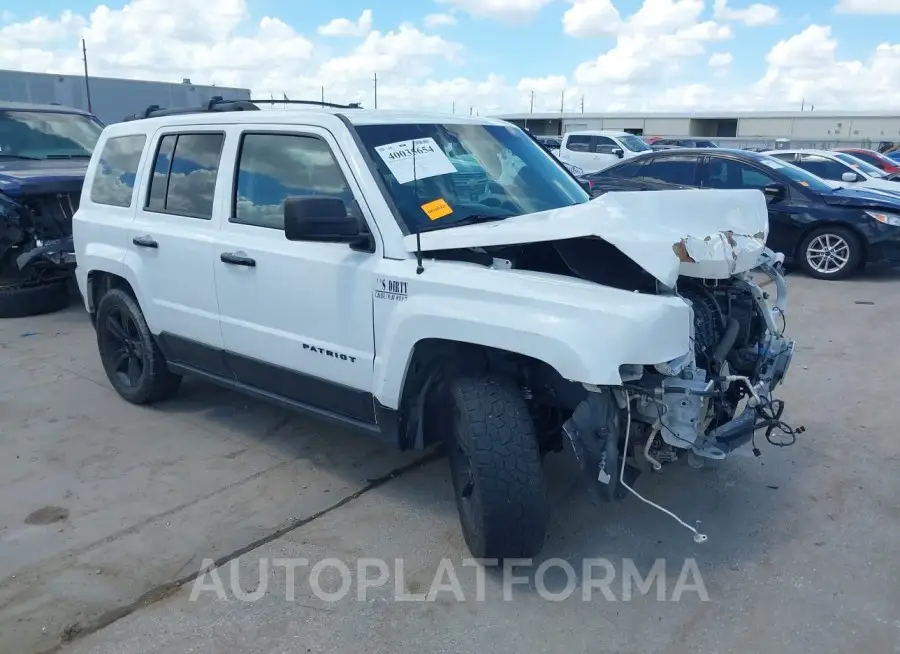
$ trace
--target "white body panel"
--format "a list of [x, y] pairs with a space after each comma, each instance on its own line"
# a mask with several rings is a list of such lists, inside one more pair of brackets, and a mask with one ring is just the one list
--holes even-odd
[[607, 193], [587, 203], [556, 210], [515, 217], [501, 221], [422, 233], [405, 237], [404, 242], [407, 250], [414, 253], [420, 240], [422, 251], [524, 243], [592, 236], [599, 237], [615, 246], [664, 284], [673, 286], [679, 274], [705, 278], [723, 278], [754, 268], [765, 246], [768, 229], [768, 212], [764, 194], [755, 190], [728, 190], [716, 191], [688, 189], [668, 191]]
[[771, 151], [764, 153], [769, 155], [780, 154], [812, 154], [829, 160], [839, 165], [844, 172], [854, 173], [861, 178], [856, 181], [850, 182], [839, 179], [828, 178], [826, 181], [835, 186], [845, 188], [855, 188], [859, 187], [900, 194], [900, 182], [888, 180], [871, 175], [861, 167], [867, 163], [860, 160], [858, 165], [849, 164], [846, 158], [855, 158], [849, 153], [843, 153], [844, 158], [837, 156], [834, 152], [826, 150], [802, 150], [783, 150]]
[[375, 298], [375, 395], [385, 406], [396, 407], [409, 359], [417, 341], [432, 338], [483, 345], [527, 355], [550, 364], [566, 379], [595, 384], [620, 384], [619, 366], [626, 363], [653, 364], [672, 360], [690, 349], [690, 308], [681, 298], [633, 293], [567, 277], [515, 270], [496, 270], [469, 263], [425, 261], [423, 274], [417, 276], [415, 262], [385, 262], [381, 269], [388, 279], [405, 283], [405, 298]]

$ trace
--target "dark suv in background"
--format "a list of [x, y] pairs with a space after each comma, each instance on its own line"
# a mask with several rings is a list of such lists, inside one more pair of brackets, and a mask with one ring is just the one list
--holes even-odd
[[79, 204], [81, 190], [90, 157], [104, 125], [89, 113], [56, 105], [41, 105], [0, 102], [0, 318], [33, 315], [57, 310], [67, 305], [74, 264], [74, 251], [72, 245], [72, 217]]
[[784, 253], [786, 261], [797, 263], [808, 275], [821, 279], [840, 279], [852, 274], [867, 262], [884, 261], [900, 266], [900, 196], [859, 188], [839, 188], [800, 168], [765, 154], [720, 148], [715, 149], [667, 150], [643, 154], [582, 178], [594, 196], [613, 190], [655, 190], [673, 185], [692, 188], [737, 189], [758, 189], [765, 194], [769, 207], [769, 233], [767, 244], [771, 249]]

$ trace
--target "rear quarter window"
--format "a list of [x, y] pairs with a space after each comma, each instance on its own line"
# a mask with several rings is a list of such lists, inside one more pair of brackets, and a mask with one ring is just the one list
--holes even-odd
[[138, 167], [146, 140], [146, 134], [112, 137], [107, 139], [100, 154], [91, 189], [90, 198], [93, 203], [126, 208], [131, 207]]

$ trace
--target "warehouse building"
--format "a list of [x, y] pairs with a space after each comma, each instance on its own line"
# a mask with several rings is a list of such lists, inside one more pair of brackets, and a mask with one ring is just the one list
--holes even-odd
[[[186, 79], [179, 83], [96, 77], [91, 76], [86, 80], [84, 76], [66, 75], [0, 70], [0, 101], [9, 101], [42, 104], [56, 104], [90, 111], [106, 124], [120, 121], [127, 115], [142, 111], [153, 104], [163, 107], [196, 106], [204, 103], [216, 95], [228, 99], [250, 99], [250, 91], [246, 89], [197, 85]], [[88, 101], [88, 87], [90, 92], [90, 108]]]
[[872, 147], [882, 143], [900, 143], [900, 112], [805, 111], [799, 112], [634, 113], [534, 113], [508, 114], [496, 116], [528, 129], [536, 135], [558, 135], [570, 131], [591, 129], [620, 130], [646, 137], [701, 137], [716, 140], [720, 145], [738, 147], [773, 146], [778, 139], [787, 139], [796, 147], [835, 147], [839, 145]]

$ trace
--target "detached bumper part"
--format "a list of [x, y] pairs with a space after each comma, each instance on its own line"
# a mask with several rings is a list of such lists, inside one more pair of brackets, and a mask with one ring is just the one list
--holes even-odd
[[16, 260], [18, 268], [23, 271], [30, 267], [39, 268], [52, 268], [70, 271], [75, 265], [75, 256], [73, 238], [70, 236], [65, 238], [41, 243], [35, 247], [19, 255]]

